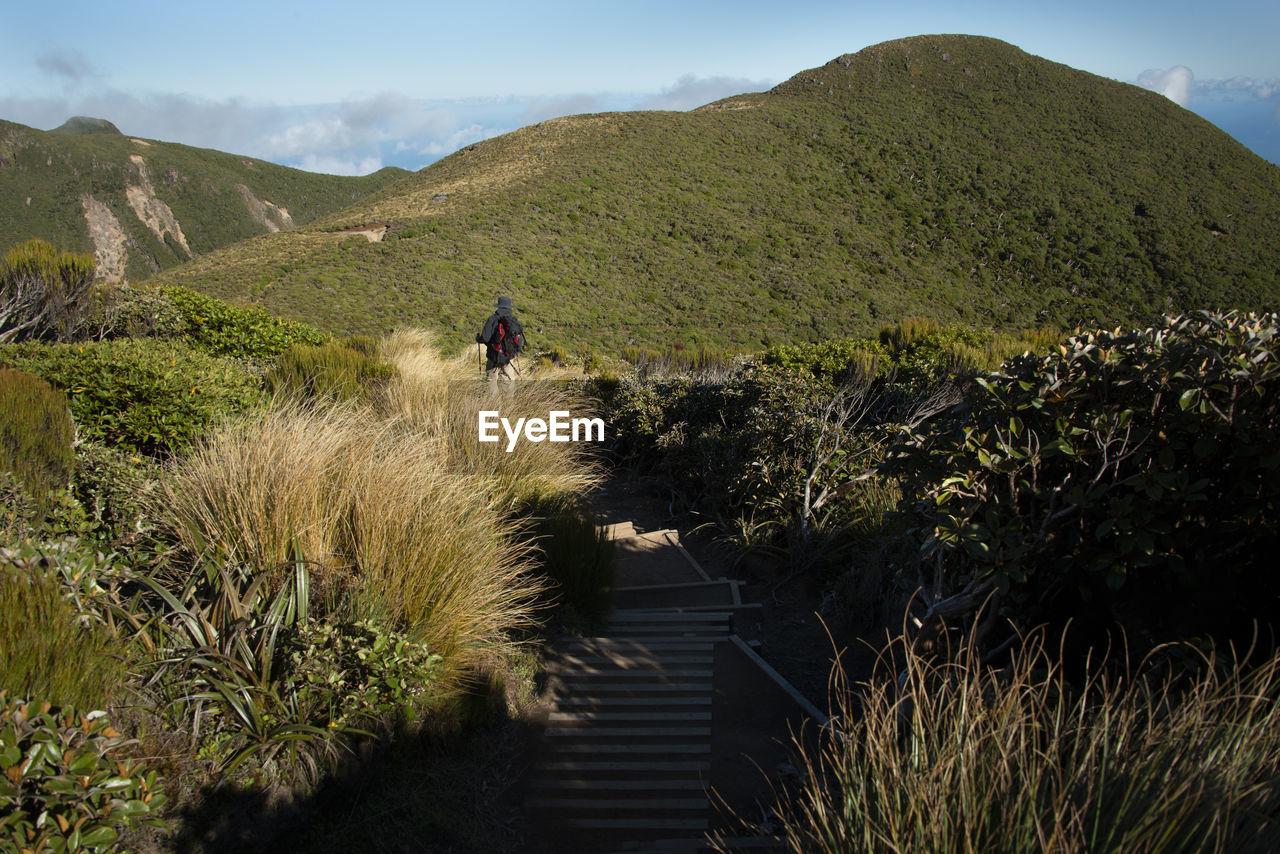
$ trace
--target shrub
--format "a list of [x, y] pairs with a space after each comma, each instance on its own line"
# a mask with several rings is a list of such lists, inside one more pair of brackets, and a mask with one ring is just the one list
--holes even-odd
[[843, 339], [811, 344], [789, 345], [776, 345], [766, 350], [760, 357], [761, 364], [807, 372], [816, 377], [838, 378], [851, 372], [874, 376], [886, 376], [891, 367], [887, 349], [880, 342], [864, 339]]
[[149, 496], [157, 489], [164, 474], [163, 467], [150, 458], [130, 453], [92, 441], [84, 441], [77, 447], [73, 483], [73, 496], [83, 509], [95, 537], [106, 542], [113, 549], [131, 551], [154, 532], [154, 521], [148, 517]]
[[424, 645], [374, 621], [353, 622], [331, 615], [312, 616], [311, 571], [300, 558], [283, 581], [263, 585], [268, 576], [231, 563], [202, 562], [179, 591], [154, 576], [142, 581], [154, 593], [155, 617], [148, 625], [159, 653], [151, 681], [169, 695], [164, 707], [178, 729], [191, 731], [202, 755], [216, 762], [221, 775], [230, 775], [243, 767], [261, 782], [315, 783], [344, 736], [368, 736], [363, 727], [384, 732], [416, 719], [432, 698], [439, 658]]
[[1002, 372], [979, 377], [969, 401], [946, 418], [906, 435], [893, 458], [920, 525], [921, 556], [933, 579], [922, 601], [927, 622], [963, 617], [991, 593], [1019, 626], [1071, 618], [1097, 629], [1121, 626], [1147, 643], [1208, 632], [1231, 638], [1248, 632], [1251, 619], [1265, 617], [1278, 592], [1273, 556], [1279, 543], [1274, 496], [1280, 488], [1280, 366], [1277, 362], [1277, 317], [1208, 314], [1170, 319], [1152, 329], [1078, 334], [1048, 356], [1028, 355], [1009, 361]]
[[112, 693], [124, 671], [119, 640], [92, 617], [95, 580], [104, 567], [90, 554], [80, 550], [40, 551], [29, 545], [13, 549], [0, 549], [0, 650], [0, 685], [22, 696], [39, 696], [60, 704], [100, 707]]
[[248, 359], [270, 358], [296, 344], [317, 345], [327, 342], [331, 336], [307, 324], [272, 316], [258, 306], [237, 307], [209, 296], [176, 286], [163, 286], [160, 291], [176, 305], [187, 325], [187, 334], [196, 345], [212, 355]]
[[1030, 636], [1008, 664], [986, 665], [972, 648], [948, 660], [923, 656], [910, 642], [887, 650], [875, 677], [855, 692], [838, 672], [833, 691], [833, 718], [814, 742], [794, 741], [801, 757], [801, 783], [781, 804], [786, 850], [797, 852], [909, 851], [926, 853], [963, 851], [1130, 852], [1273, 851], [1280, 843], [1280, 791], [1273, 784], [1280, 737], [1280, 658], [1252, 670], [1234, 661], [1214, 661], [1187, 647], [1179, 651], [1199, 668], [1180, 680], [1139, 668], [1116, 677], [1100, 666], [1091, 667], [1081, 683], [1072, 683], [1039, 634]]
[[303, 623], [285, 646], [285, 689], [297, 696], [296, 704], [305, 710], [304, 719], [323, 726], [384, 728], [390, 723], [412, 722], [423, 710], [432, 693], [440, 658], [427, 647], [374, 621], [346, 622], [316, 620]]
[[119, 337], [142, 338], [146, 337], [175, 338], [187, 333], [188, 323], [172, 298], [162, 290], [154, 288], [136, 288], [127, 284], [104, 284], [98, 286], [98, 295], [88, 325], [88, 339], [99, 340]]
[[123, 340], [51, 345], [23, 344], [0, 348], [0, 360], [39, 376], [67, 393], [80, 438], [95, 441], [127, 451], [165, 458], [186, 448], [197, 435], [222, 416], [249, 410], [262, 402], [260, 382], [230, 360], [215, 358], [179, 341]]
[[382, 389], [394, 374], [396, 368], [391, 363], [377, 361], [376, 355], [353, 349], [343, 344], [330, 342], [316, 346], [292, 346], [277, 356], [272, 368], [265, 377], [267, 389], [273, 393], [296, 394], [307, 400], [336, 400], [369, 397]]
[[41, 240], [33, 239], [11, 248], [0, 262], [0, 344], [29, 339], [51, 339], [70, 342], [83, 325], [91, 303], [90, 296], [96, 265], [92, 256], [62, 251]]
[[76, 851], [103, 852], [115, 850], [121, 829], [140, 824], [163, 827], [156, 814], [166, 801], [154, 774], [141, 763], [119, 756], [130, 742], [111, 727], [102, 712], [84, 713], [71, 706], [56, 706], [48, 702], [17, 700], [0, 691], [0, 764], [7, 772], [0, 776], [0, 834], [5, 849], [19, 851]]
[[72, 446], [74, 431], [66, 396], [38, 377], [21, 371], [0, 367], [0, 470], [13, 473], [31, 497], [41, 506], [47, 502], [50, 492], [68, 488], [74, 457]]

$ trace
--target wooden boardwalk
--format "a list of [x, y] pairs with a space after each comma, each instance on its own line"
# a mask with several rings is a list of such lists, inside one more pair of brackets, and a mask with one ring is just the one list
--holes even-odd
[[[739, 581], [710, 578], [682, 546], [675, 531], [637, 533], [629, 523], [609, 528], [619, 551], [614, 606], [601, 637], [562, 637], [552, 644], [547, 657], [547, 690], [553, 704], [526, 789], [525, 812], [543, 840], [553, 840], [554, 850], [600, 854], [612, 852], [711, 852], [706, 836], [719, 825], [710, 792], [717, 749], [715, 711], [723, 702], [717, 665], [734, 645], [746, 646], [736, 633], [740, 625], [753, 619], [759, 606], [741, 601]], [[783, 850], [767, 839], [734, 838], [732, 850], [755, 851]]]

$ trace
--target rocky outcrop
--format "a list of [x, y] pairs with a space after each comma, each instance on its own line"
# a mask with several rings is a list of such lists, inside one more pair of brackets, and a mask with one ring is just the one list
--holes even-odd
[[236, 188], [241, 194], [253, 218], [269, 232], [277, 232], [294, 228], [295, 224], [288, 210], [284, 207], [266, 200], [258, 199], [246, 185], [237, 183]]
[[176, 218], [167, 204], [156, 196], [145, 160], [141, 155], [132, 154], [129, 160], [137, 167], [140, 179], [139, 184], [126, 187], [126, 198], [137, 216], [160, 241], [164, 242], [166, 234], [190, 257], [194, 255]]
[[90, 237], [94, 245], [94, 257], [97, 267], [97, 278], [110, 282], [123, 282], [128, 255], [126, 247], [126, 235], [118, 220], [107, 205], [85, 193], [79, 198], [84, 211]]

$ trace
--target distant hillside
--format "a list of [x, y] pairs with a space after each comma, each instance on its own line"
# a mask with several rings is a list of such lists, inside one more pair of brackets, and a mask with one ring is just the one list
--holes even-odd
[[[804, 72], [766, 93], [736, 96], [694, 111], [586, 115], [548, 121], [470, 147], [311, 226], [238, 244], [167, 273], [163, 278], [341, 331], [375, 331], [406, 323], [435, 326], [453, 343], [468, 342], [498, 293], [512, 296], [534, 344], [711, 342], [744, 346], [870, 331], [886, 320], [916, 313], [988, 326], [1140, 322], [1156, 313], [1209, 307], [1274, 308], [1280, 296], [1280, 172], [1207, 122], [1154, 93], [1055, 64], [992, 39], [947, 34], [886, 42]], [[351, 235], [366, 225], [388, 230], [379, 243]]]
[[35, 236], [67, 248], [96, 254], [100, 278], [137, 280], [209, 251], [255, 235], [296, 227], [346, 206], [409, 173], [399, 169], [385, 169], [373, 175], [359, 178], [317, 175], [249, 158], [181, 145], [126, 137], [110, 121], [76, 116], [54, 131], [46, 132], [0, 120], [0, 254], [13, 244]]

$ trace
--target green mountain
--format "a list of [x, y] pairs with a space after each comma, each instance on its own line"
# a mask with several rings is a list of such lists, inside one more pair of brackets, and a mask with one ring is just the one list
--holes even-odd
[[27, 238], [39, 237], [63, 248], [96, 254], [100, 278], [137, 280], [209, 251], [255, 235], [292, 228], [342, 208], [410, 173], [391, 168], [360, 178], [312, 174], [253, 159], [210, 150], [125, 136], [108, 120], [76, 116], [55, 130], [47, 132], [0, 120], [0, 251]]
[[451, 344], [468, 342], [499, 294], [511, 295], [534, 344], [709, 343], [745, 346], [871, 332], [885, 321], [916, 314], [992, 327], [1141, 322], [1159, 313], [1207, 308], [1267, 308], [1280, 302], [1280, 171], [1204, 120], [1151, 92], [1044, 60], [990, 38], [938, 34], [887, 42], [799, 74], [771, 91], [726, 99], [694, 111], [584, 115], [543, 122], [467, 148], [308, 227], [238, 243], [168, 272], [162, 278], [340, 331], [381, 331], [403, 323], [436, 327]]

